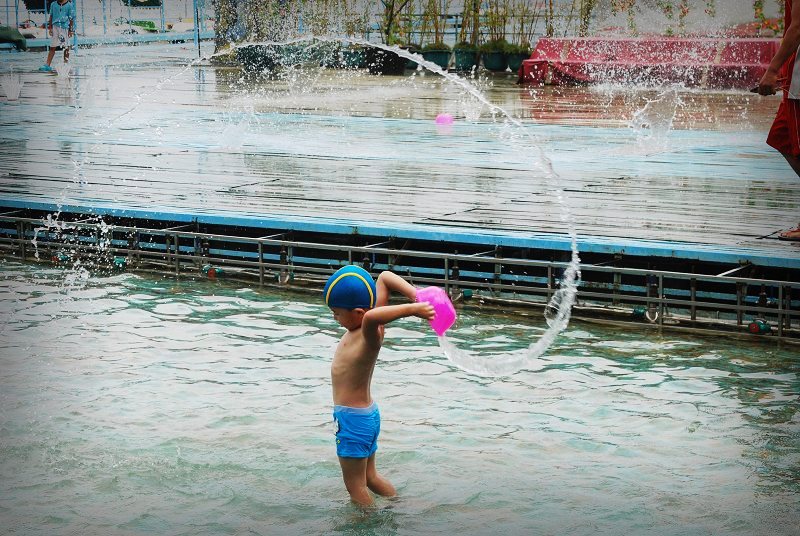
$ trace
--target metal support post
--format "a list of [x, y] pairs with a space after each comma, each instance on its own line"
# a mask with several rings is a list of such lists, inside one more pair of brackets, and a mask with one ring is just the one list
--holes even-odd
[[128, 12], [128, 20], [129, 30], [132, 35], [132, 23], [131, 4], [131, 0], [127, 0]]
[[737, 325], [740, 326], [743, 324], [742, 295], [743, 287], [741, 283], [737, 282], [736, 285], [736, 303], [737, 307], [736, 312]]
[[179, 275], [180, 267], [180, 253], [179, 249], [180, 245], [180, 238], [178, 234], [174, 234], [175, 248], [175, 269], [176, 279]]
[[17, 237], [19, 241], [19, 246], [20, 256], [23, 261], [26, 260], [26, 255], [25, 240], [26, 242], [25, 231], [26, 231], [24, 222], [19, 222], [17, 225]]
[[444, 274], [445, 292], [449, 295], [450, 290], [449, 287], [449, 283], [450, 279], [449, 276], [449, 259], [445, 257], [444, 262]]
[[786, 313], [785, 316], [785, 326], [787, 329], [791, 328], [791, 313], [792, 287], [788, 287], [784, 293], [785, 304], [783, 307]]
[[201, 56], [200, 47], [200, 38], [199, 33], [200, 31], [199, 20], [198, 0], [193, 0], [194, 8], [194, 39], [198, 54], [198, 58], [202, 57]]
[[692, 322], [696, 320], [696, 308], [695, 301], [696, 303], [697, 281], [694, 277], [690, 281], [690, 300], [692, 303], [690, 310], [691, 318]]
[[[495, 285], [500, 285], [502, 282], [501, 276], [502, 272], [502, 264], [498, 262], [494, 264], [494, 281]], [[495, 247], [495, 259], [500, 259], [502, 251], [500, 247]], [[493, 289], [493, 293], [496, 297], [500, 295], [500, 291]]]
[[264, 276], [263, 253], [263, 243], [259, 242], [258, 245], [259, 270], [259, 286], [263, 288], [264, 282]]

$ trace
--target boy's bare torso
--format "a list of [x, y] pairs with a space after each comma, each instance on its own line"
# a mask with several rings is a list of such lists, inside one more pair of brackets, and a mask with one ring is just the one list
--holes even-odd
[[[363, 336], [360, 328], [345, 333], [337, 346], [331, 366], [331, 372], [333, 399], [335, 405], [355, 407], [368, 407], [372, 402], [370, 387], [372, 378], [380, 346], [376, 348], [369, 348]], [[380, 341], [382, 341], [385, 327], [379, 326]]]

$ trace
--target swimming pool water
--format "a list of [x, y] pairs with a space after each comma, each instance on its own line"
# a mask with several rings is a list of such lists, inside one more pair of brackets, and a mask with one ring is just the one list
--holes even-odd
[[[426, 323], [405, 319], [390, 327], [374, 378], [373, 393], [384, 415], [377, 465], [400, 491], [397, 500], [379, 500], [375, 511], [361, 512], [348, 503], [332, 441], [329, 363], [341, 330], [316, 295], [240, 288], [232, 284], [155, 278], [129, 274], [102, 277], [0, 260], [0, 525], [5, 533], [44, 534], [742, 534], [796, 534], [800, 523], [800, 366], [796, 347], [749, 341], [632, 331], [573, 322], [537, 367], [503, 378], [483, 378], [460, 371], [445, 359]], [[545, 328], [540, 318], [493, 314], [465, 308], [452, 336], [455, 343], [491, 354], [524, 347]]]

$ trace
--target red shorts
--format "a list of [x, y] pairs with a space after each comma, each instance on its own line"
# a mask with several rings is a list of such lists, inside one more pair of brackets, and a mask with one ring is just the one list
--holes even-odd
[[800, 157], [800, 100], [788, 99], [784, 91], [784, 97], [779, 107], [773, 124], [767, 138], [767, 144], [784, 154], [796, 157]]
[[[777, 112], [776, 117], [767, 138], [767, 144], [771, 146], [783, 154], [800, 158], [800, 100], [788, 99], [788, 92], [784, 91], [782, 100]], [[779, 77], [785, 79], [787, 88], [790, 82], [795, 60], [793, 55], [781, 69]]]

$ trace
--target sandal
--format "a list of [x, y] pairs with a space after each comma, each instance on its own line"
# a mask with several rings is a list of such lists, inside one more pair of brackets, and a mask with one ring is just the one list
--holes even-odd
[[796, 241], [800, 241], [800, 227], [780, 233], [778, 237], [781, 240]]

